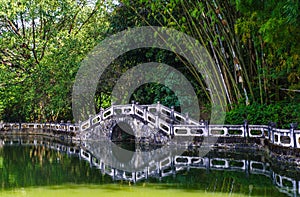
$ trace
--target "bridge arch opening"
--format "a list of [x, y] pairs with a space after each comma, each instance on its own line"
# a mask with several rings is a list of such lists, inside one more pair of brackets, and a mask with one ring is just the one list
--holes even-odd
[[118, 122], [113, 128], [112, 130], [111, 139], [114, 142], [122, 142], [131, 143], [135, 143], [135, 137], [134, 132], [132, 128], [128, 123], [124, 122]]
[[111, 139], [113, 143], [117, 146], [113, 146], [112, 151], [112, 152], [114, 156], [119, 162], [126, 163], [130, 162], [132, 158], [135, 151], [135, 138], [134, 131], [130, 125], [128, 123], [124, 122], [118, 122], [113, 128], [112, 130]]

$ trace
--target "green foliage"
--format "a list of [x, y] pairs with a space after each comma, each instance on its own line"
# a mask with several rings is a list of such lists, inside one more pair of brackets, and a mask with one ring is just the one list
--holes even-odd
[[[0, 119], [11, 122], [20, 121], [56, 121], [60, 119], [72, 119], [71, 102], [71, 92], [76, 73], [82, 61], [90, 50], [108, 35], [133, 27], [146, 25], [163, 26], [176, 29], [199, 40], [200, 44], [208, 50], [218, 67], [214, 72], [222, 76], [214, 81], [226, 88], [226, 98], [233, 110], [228, 112], [227, 123], [240, 124], [245, 118], [254, 124], [265, 124], [270, 121], [274, 121], [286, 127], [289, 122], [299, 122], [299, 116], [295, 111], [299, 107], [295, 99], [299, 96], [300, 82], [300, 44], [299, 1], [292, 0], [266, 1], [243, 0], [187, 1], [181, 0], [159, 1], [151, 1], [143, 0], [137, 1], [123, 0], [112, 8], [112, 1], [100, 1], [93, 2], [86, 0], [73, 1], [69, 0], [47, 0], [43, 1], [33, 0], [0, 0]], [[166, 51], [149, 48], [136, 50], [124, 54], [112, 63], [100, 80], [95, 97], [96, 109], [105, 108], [110, 105], [111, 92], [117, 80], [129, 69], [138, 64], [149, 62], [161, 62], [172, 66], [184, 75], [191, 83], [197, 93], [202, 110], [208, 110], [207, 106], [211, 100], [209, 91], [200, 73], [186, 60], [179, 55]], [[144, 85], [134, 92], [132, 99], [144, 104], [154, 103], [158, 101], [165, 105], [179, 108], [180, 104], [174, 92], [168, 87], [153, 83]]]
[[72, 119], [71, 102], [71, 93], [73, 82], [81, 61], [90, 50], [96, 45], [99, 40], [103, 39], [108, 24], [106, 20], [107, 10], [108, 4], [104, 4], [98, 1], [93, 4], [85, 0], [76, 1], [68, 0], [27, 1], [21, 0], [16, 1], [8, 0], [2, 0], [0, 3], [0, 22], [1, 29], [0, 44], [0, 65], [1, 69], [0, 78], [0, 119], [7, 121], [56, 121], [59, 119]]
[[162, 104], [169, 107], [174, 106], [176, 109], [176, 107], [180, 107], [180, 104], [176, 96], [173, 91], [169, 88], [163, 85], [154, 83], [150, 83], [152, 84], [146, 84], [138, 88], [132, 96], [132, 100], [133, 100], [140, 103], [141, 104], [148, 104], [157, 103], [158, 101]]
[[[266, 124], [270, 121], [274, 121], [287, 128], [289, 122], [299, 122], [299, 116], [295, 110], [297, 103], [294, 99], [298, 95], [283, 89], [299, 89], [299, 41], [299, 30], [298, 15], [299, 3], [291, 0], [283, 0], [279, 2], [269, 1], [214, 1], [214, 3], [205, 2], [175, 1], [131, 1], [123, 0], [121, 5], [113, 13], [111, 20], [111, 31], [116, 32], [130, 27], [148, 25], [158, 25], [177, 29], [199, 40], [204, 47], [212, 53], [214, 49], [216, 55], [213, 59], [220, 64], [225, 86], [228, 91], [228, 100], [232, 102], [232, 110], [228, 112], [227, 123], [240, 124], [247, 118], [252, 124]], [[156, 50], [150, 50], [145, 53], [147, 57], [143, 58], [145, 52], [141, 50], [130, 54], [118, 63], [124, 68], [149, 61], [163, 62], [176, 68], [185, 67], [181, 72], [185, 74], [198, 91], [199, 100], [209, 97], [202, 80], [198, 73], [191, 68], [181, 59]], [[137, 90], [132, 96], [133, 100], [143, 103], [152, 103], [159, 100], [167, 106], [178, 105], [173, 93], [166, 91], [165, 87], [158, 84], [147, 84]], [[234, 64], [240, 64], [242, 72], [236, 72]], [[208, 102], [202, 102], [202, 112]], [[240, 75], [243, 82], [237, 82]], [[210, 40], [215, 48], [211, 49]], [[251, 104], [246, 100], [248, 95]], [[237, 56], [235, 60], [233, 53]], [[137, 61], [136, 56], [140, 57]]]
[[226, 118], [226, 124], [243, 124], [244, 120], [248, 120], [249, 124], [262, 124], [267, 125], [271, 122], [275, 122], [279, 128], [290, 128], [290, 123], [299, 123], [300, 121], [299, 113], [300, 109], [300, 103], [294, 102], [288, 103], [284, 101], [280, 102], [267, 105], [265, 104], [254, 103], [246, 106], [242, 105], [238, 105], [232, 110], [227, 113]]
[[[281, 100], [282, 98], [279, 90], [283, 88], [287, 89], [296, 90], [300, 89], [300, 81], [299, 58], [300, 46], [299, 41], [300, 37], [299, 28], [300, 30], [299, 1], [289, 0], [284, 0], [274, 1], [270, 0], [264, 1], [254, 1], [250, 0], [244, 1], [237, 0], [235, 2], [237, 9], [240, 13], [240, 16], [235, 25], [236, 33], [240, 38], [248, 56], [249, 67], [246, 72], [252, 71], [250, 74], [254, 76], [252, 84], [258, 84], [259, 90], [256, 94], [260, 94], [261, 103], [268, 103], [275, 100]], [[275, 92], [275, 98], [271, 98], [274, 96], [270, 93]]]

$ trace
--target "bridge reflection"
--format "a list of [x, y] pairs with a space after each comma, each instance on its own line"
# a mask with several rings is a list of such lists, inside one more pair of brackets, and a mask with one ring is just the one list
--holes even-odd
[[[300, 196], [300, 181], [298, 173], [281, 172], [279, 164], [273, 164], [265, 153], [256, 153], [236, 151], [229, 151], [222, 149], [214, 149], [204, 156], [200, 158], [201, 152], [201, 148], [196, 148], [190, 149], [185, 146], [185, 151], [177, 149], [174, 147], [157, 147], [151, 148], [145, 151], [142, 147], [137, 147], [134, 152], [130, 151], [130, 155], [127, 155], [125, 148], [121, 150], [126, 152], [120, 152], [120, 148], [117, 144], [109, 143], [105, 140], [92, 143], [87, 141], [83, 144], [77, 144], [69, 142], [65, 142], [45, 137], [5, 136], [0, 139], [1, 146], [43, 146], [69, 155], [73, 155], [87, 161], [91, 166], [100, 170], [102, 174], [110, 175], [113, 180], [121, 180], [133, 182], [137, 182], [152, 177], [160, 179], [166, 177], [175, 175], [180, 172], [189, 170], [193, 168], [198, 169], [203, 169], [208, 172], [217, 170], [226, 171], [232, 171], [245, 173], [245, 176], [254, 175], [263, 175], [269, 178], [278, 189], [281, 192], [291, 196]], [[126, 165], [132, 165], [131, 171], [126, 171]], [[115, 155], [123, 156], [123, 159]], [[118, 162], [118, 166], [112, 162]]]

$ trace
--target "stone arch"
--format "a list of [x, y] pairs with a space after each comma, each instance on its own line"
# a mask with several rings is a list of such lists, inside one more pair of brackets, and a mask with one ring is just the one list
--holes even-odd
[[131, 142], [129, 143], [135, 142], [136, 134], [135, 128], [127, 121], [118, 121], [112, 128], [110, 137], [113, 142]]

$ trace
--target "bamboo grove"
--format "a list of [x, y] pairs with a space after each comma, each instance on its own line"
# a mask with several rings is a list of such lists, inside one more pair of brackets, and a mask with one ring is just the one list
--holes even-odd
[[[246, 119], [258, 124], [273, 121], [288, 127], [287, 123], [299, 121], [300, 73], [299, 61], [300, 57], [299, 10], [299, 1], [293, 0], [266, 1], [240, 0], [210, 0], [204, 1], [180, 0], [152, 1], [144, 0], [134, 1], [130, 0], [116, 1], [90, 1], [80, 0], [75, 2], [68, 0], [22, 1], [2, 0], [0, 4], [0, 64], [1, 68], [0, 77], [0, 119], [7, 121], [56, 121], [60, 119], [72, 119], [71, 102], [71, 92], [76, 73], [81, 62], [91, 49], [108, 36], [126, 29], [141, 26], [162, 26], [178, 30], [198, 40], [210, 54], [222, 77], [220, 83], [224, 84], [228, 107], [227, 122], [236, 124]], [[131, 67], [140, 63], [154, 61], [171, 65], [185, 75], [191, 82], [198, 95], [202, 111], [207, 112], [200, 118], [209, 119], [210, 97], [202, 76], [181, 56], [165, 51], [150, 48], [131, 51], [114, 61], [105, 75], [99, 82], [99, 86], [95, 97], [97, 109], [110, 106], [110, 94], [115, 83], [122, 74]], [[159, 84], [147, 84], [137, 89], [132, 98], [142, 103], [150, 103], [160, 100], [165, 105], [178, 107], [180, 104], [170, 89]]]

